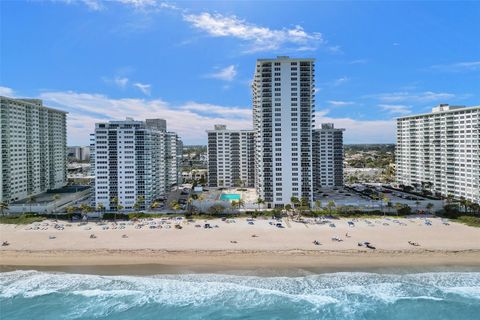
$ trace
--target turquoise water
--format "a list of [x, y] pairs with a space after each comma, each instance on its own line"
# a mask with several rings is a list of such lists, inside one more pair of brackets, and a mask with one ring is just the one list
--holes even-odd
[[235, 200], [237, 200], [235, 201], [240, 200], [241, 197], [240, 194], [221, 194], [220, 199], [221, 200], [229, 200], [231, 201]]
[[480, 309], [480, 272], [452, 272], [407, 274], [341, 273], [320, 274], [297, 277], [266, 277], [231, 275], [205, 274], [142, 276], [105, 276], [39, 272], [35, 271], [15, 271], [0, 274], [0, 318], [12, 320], [39, 319], [184, 319], [295, 319], [419, 319], [479, 319]]

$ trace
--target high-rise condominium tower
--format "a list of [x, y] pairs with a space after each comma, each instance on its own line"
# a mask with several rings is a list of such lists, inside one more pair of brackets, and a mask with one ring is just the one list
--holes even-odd
[[0, 146], [2, 158], [0, 160], [0, 200], [7, 202], [23, 199], [29, 196], [33, 196], [48, 190], [60, 188], [67, 184], [66, 112], [43, 106], [42, 100], [30, 99], [13, 99], [5, 97], [0, 97], [0, 119], [1, 141]]
[[317, 195], [324, 188], [343, 186], [343, 161], [344, 157], [343, 148], [343, 132], [345, 129], [334, 128], [334, 123], [321, 124], [321, 128], [313, 130], [313, 178], [314, 194]]
[[208, 185], [211, 187], [254, 187], [254, 130], [228, 130], [225, 125], [215, 125], [214, 130], [207, 130], [208, 138]]
[[145, 121], [146, 127], [150, 129], [159, 131], [163, 133], [162, 137], [163, 137], [165, 145], [164, 154], [165, 152], [165, 160], [166, 170], [165, 175], [167, 190], [168, 192], [171, 188], [171, 187], [179, 183], [180, 176], [179, 174], [180, 170], [179, 168], [182, 156], [183, 150], [183, 144], [180, 138], [176, 133], [167, 131], [167, 123], [165, 119], [146, 119]]
[[315, 108], [314, 93], [314, 59], [291, 59], [287, 57], [279, 57], [275, 59], [258, 59], [256, 65], [253, 84], [253, 122], [255, 134], [255, 163], [256, 167], [255, 184], [259, 197], [265, 200], [267, 206], [280, 206], [291, 203], [291, 198], [295, 197], [299, 199], [305, 198], [310, 205], [312, 201], [312, 132], [314, 125], [314, 114]]
[[[131, 209], [138, 203], [141, 209], [148, 208], [155, 200], [164, 196], [177, 181], [178, 161], [170, 161], [168, 156], [171, 152], [175, 152], [175, 159], [177, 150], [172, 151], [172, 136], [176, 146], [178, 139], [176, 134], [163, 131], [156, 128], [147, 126], [145, 122], [128, 119], [124, 121], [112, 121], [104, 123], [96, 123], [95, 132], [92, 136], [91, 153], [92, 171], [95, 176], [95, 205], [102, 204], [107, 210], [116, 209], [116, 201], [126, 209]], [[174, 170], [175, 179], [169, 178]]]
[[471, 201], [480, 203], [480, 106], [472, 107], [464, 107], [441, 105], [433, 109], [431, 113], [402, 117], [397, 119], [397, 134], [396, 163], [397, 183], [423, 189], [446, 196], [451, 195], [457, 198], [463, 197]]

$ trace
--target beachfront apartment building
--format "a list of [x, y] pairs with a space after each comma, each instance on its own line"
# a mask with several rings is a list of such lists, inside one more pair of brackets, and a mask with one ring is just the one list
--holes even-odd
[[0, 147], [2, 157], [0, 161], [0, 201], [5, 202], [13, 202], [51, 190], [61, 188], [67, 184], [67, 151], [66, 112], [44, 106], [42, 100], [34, 99], [16, 99], [0, 96], [0, 124], [1, 140]]
[[313, 131], [313, 142], [312, 146], [313, 156], [313, 188], [314, 196], [318, 195], [325, 188], [339, 187], [343, 186], [343, 162], [344, 158], [343, 139], [343, 131], [346, 129], [335, 128], [333, 123], [325, 123]]
[[176, 133], [172, 132], [164, 132], [165, 146], [165, 150], [166, 172], [166, 182], [167, 190], [169, 191], [175, 186], [181, 184], [181, 179], [180, 164], [182, 159], [183, 153], [183, 144], [180, 138]]
[[208, 187], [254, 187], [255, 174], [254, 165], [254, 130], [233, 130], [227, 129], [226, 125], [215, 125], [213, 130], [207, 130], [208, 140], [207, 148], [208, 162]]
[[165, 178], [166, 190], [170, 191], [174, 186], [179, 184], [181, 179], [180, 166], [183, 154], [183, 143], [180, 138], [175, 132], [171, 132], [167, 131], [167, 123], [165, 119], [146, 119], [145, 122], [147, 128], [154, 130], [159, 131], [163, 133], [164, 145], [165, 167], [166, 169], [165, 174]]
[[[155, 126], [147, 125], [146, 122], [128, 119], [123, 121], [113, 121], [102, 123], [97, 123], [91, 141], [91, 158], [92, 172], [95, 177], [94, 182], [94, 201], [96, 205], [102, 204], [106, 210], [112, 210], [117, 208], [115, 200], [127, 210], [133, 209], [137, 201], [142, 209], [148, 208], [156, 200], [164, 197], [177, 182], [178, 173], [177, 146], [179, 140], [176, 134], [167, 132]], [[173, 162], [170, 156], [171, 152], [175, 153]], [[143, 197], [144, 201], [139, 201]]]
[[432, 109], [431, 113], [407, 116], [397, 119], [396, 175], [397, 183], [401, 185], [412, 186], [418, 189], [426, 189], [436, 194], [444, 196], [452, 195], [456, 198], [464, 198], [480, 204], [480, 106], [468, 107], [443, 104]]
[[310, 205], [313, 199], [312, 133], [314, 126], [315, 100], [314, 59], [296, 59], [283, 56], [273, 59], [257, 59], [252, 86], [253, 98], [253, 122], [255, 138], [255, 186], [259, 197], [263, 199], [268, 207], [279, 207], [291, 203], [291, 198], [295, 197], [299, 199], [305, 198]]

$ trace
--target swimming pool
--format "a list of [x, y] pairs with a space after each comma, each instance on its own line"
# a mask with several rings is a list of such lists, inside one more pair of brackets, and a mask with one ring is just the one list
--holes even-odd
[[231, 201], [236, 200], [240, 200], [241, 197], [240, 194], [221, 194], [220, 199], [221, 200], [227, 200]]

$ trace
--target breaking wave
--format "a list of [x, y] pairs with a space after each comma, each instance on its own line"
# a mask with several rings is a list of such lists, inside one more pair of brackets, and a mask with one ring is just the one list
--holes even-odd
[[107, 276], [41, 272], [35, 271], [0, 272], [0, 302], [3, 316], [7, 319], [74, 319], [222, 319], [228, 318], [259, 319], [474, 319], [480, 312], [480, 272], [448, 272], [405, 274], [343, 273], [318, 274], [299, 277], [267, 277], [209, 274], [140, 276]]

